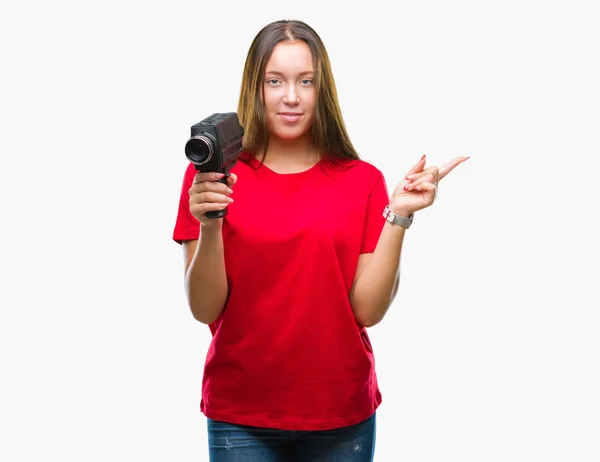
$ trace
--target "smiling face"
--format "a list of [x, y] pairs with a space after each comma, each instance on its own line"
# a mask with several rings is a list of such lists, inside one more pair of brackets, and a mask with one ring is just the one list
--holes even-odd
[[309, 46], [301, 40], [290, 42], [281, 42], [276, 45], [270, 58], [267, 63], [264, 79], [264, 104], [267, 126], [272, 137], [276, 137], [284, 140], [293, 140], [302, 137], [310, 136], [310, 130], [312, 125], [317, 95], [314, 82], [314, 74], [313, 57]]

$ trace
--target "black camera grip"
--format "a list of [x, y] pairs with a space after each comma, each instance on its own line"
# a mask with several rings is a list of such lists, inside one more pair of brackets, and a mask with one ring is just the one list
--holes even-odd
[[[223, 209], [224, 210], [210, 211], [205, 213], [205, 217], [209, 219], [222, 218], [226, 216], [227, 214], [227, 208]], [[224, 177], [217, 181], [220, 183], [227, 185], [227, 180], [230, 175], [226, 173]]]

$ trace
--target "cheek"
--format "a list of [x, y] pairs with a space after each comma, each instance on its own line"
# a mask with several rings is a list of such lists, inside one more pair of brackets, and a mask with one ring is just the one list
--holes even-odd
[[306, 110], [310, 109], [311, 113], [314, 109], [316, 104], [316, 95], [314, 91], [307, 93], [304, 98]]
[[306, 106], [305, 108], [307, 112], [307, 115], [309, 115], [308, 120], [309, 118], [311, 124], [314, 117], [315, 110], [316, 106], [316, 98], [313, 94], [313, 96], [307, 100]]
[[277, 93], [271, 89], [267, 90], [269, 91], [265, 90], [263, 102], [267, 112], [271, 112], [277, 108], [278, 107], [278, 103], [280, 99], [279, 95], [275, 94]]

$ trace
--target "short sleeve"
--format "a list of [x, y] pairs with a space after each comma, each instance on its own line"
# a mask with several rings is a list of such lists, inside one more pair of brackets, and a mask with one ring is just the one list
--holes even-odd
[[192, 184], [195, 174], [194, 164], [190, 163], [185, 171], [180, 194], [178, 210], [172, 238], [176, 242], [180, 244], [186, 240], [195, 240], [199, 238], [200, 228], [200, 222], [191, 214], [189, 207], [189, 190]]
[[361, 248], [361, 253], [372, 253], [375, 249], [385, 222], [383, 215], [384, 208], [389, 202], [389, 197], [384, 175], [379, 172], [379, 178], [376, 182], [368, 198], [363, 237]]

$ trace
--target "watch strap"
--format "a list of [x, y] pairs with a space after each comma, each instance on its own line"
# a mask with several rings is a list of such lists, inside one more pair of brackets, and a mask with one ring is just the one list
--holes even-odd
[[383, 213], [383, 217], [389, 222], [398, 226], [403, 227], [407, 229], [411, 226], [414, 217], [414, 213], [412, 213], [407, 217], [403, 217], [396, 214], [390, 210], [389, 206], [385, 206]]

